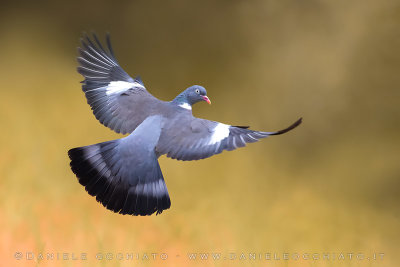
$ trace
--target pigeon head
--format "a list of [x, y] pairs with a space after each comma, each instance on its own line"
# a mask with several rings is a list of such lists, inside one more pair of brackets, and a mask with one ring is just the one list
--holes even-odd
[[201, 86], [197, 85], [195, 85], [188, 88], [179, 95], [173, 100], [173, 102], [184, 108], [191, 109], [191, 106], [196, 103], [201, 101], [205, 101], [209, 104], [211, 104], [211, 102], [207, 96], [207, 93], [205, 88]]
[[211, 104], [211, 102], [207, 96], [207, 93], [205, 88], [201, 86], [197, 85], [195, 85], [186, 89], [184, 92], [186, 96], [188, 105], [189, 104], [192, 105], [200, 101], [205, 101], [209, 104]]

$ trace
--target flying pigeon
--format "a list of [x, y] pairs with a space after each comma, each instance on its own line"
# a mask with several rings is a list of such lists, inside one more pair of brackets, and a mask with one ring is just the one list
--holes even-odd
[[108, 209], [121, 214], [143, 215], [159, 214], [172, 206], [158, 160], [162, 154], [170, 158], [184, 161], [204, 159], [220, 153], [224, 150], [230, 151], [269, 136], [283, 134], [295, 128], [302, 122], [301, 118], [287, 128], [279, 131], [271, 132], [254, 131], [242, 126], [233, 126], [213, 121], [197, 118], [192, 115], [192, 107], [196, 102], [204, 101], [210, 104], [205, 87], [197, 85], [189, 87], [168, 103], [156, 98], [147, 91], [140, 77], [132, 78], [121, 68], [114, 55], [109, 35], [106, 38], [107, 45], [105, 49], [94, 33], [92, 39], [86, 35], [81, 39], [82, 47], [78, 48], [79, 53], [77, 70], [83, 76], [82, 89], [95, 116], [102, 124], [118, 133], [130, 134], [123, 138], [87, 146], [74, 148], [68, 151], [71, 169], [76, 175], [80, 184], [84, 186], [87, 192]]

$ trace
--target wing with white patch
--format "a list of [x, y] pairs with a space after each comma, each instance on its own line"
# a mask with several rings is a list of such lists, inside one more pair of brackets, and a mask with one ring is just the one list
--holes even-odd
[[182, 115], [171, 121], [169, 125], [163, 129], [158, 143], [155, 150], [160, 154], [166, 154], [166, 156], [174, 159], [187, 161], [190, 160], [197, 160], [207, 158], [220, 153], [224, 150], [230, 151], [240, 147], [244, 147], [248, 143], [252, 143], [271, 135], [277, 135], [285, 133], [300, 125], [302, 119], [300, 119], [286, 129], [274, 132], [264, 132], [247, 129], [248, 127], [233, 126], [217, 122]]
[[147, 91], [140, 78], [131, 78], [119, 65], [114, 55], [111, 45], [109, 35], [107, 35], [107, 49], [104, 49], [97, 37], [93, 35], [94, 42], [87, 35], [81, 40], [82, 47], [78, 48], [80, 56], [77, 59], [80, 65], [77, 69], [80, 74], [85, 78], [83, 82], [82, 89], [86, 96], [88, 103], [91, 107], [95, 116], [100, 122], [118, 133], [130, 133], [147, 117], [151, 114], [154, 106], [161, 102]]

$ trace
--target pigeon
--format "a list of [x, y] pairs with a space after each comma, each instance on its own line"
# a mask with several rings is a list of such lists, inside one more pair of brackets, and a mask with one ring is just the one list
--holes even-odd
[[169, 194], [158, 160], [160, 156], [165, 155], [170, 158], [185, 161], [204, 159], [220, 153], [225, 150], [230, 151], [269, 136], [283, 134], [295, 128], [302, 122], [302, 117], [287, 128], [279, 131], [271, 132], [254, 131], [245, 126], [235, 126], [194, 117], [192, 113], [192, 106], [199, 102], [211, 102], [204, 87], [197, 85], [190, 86], [171, 101], [161, 101], [148, 92], [140, 77], [132, 78], [121, 68], [113, 52], [109, 34], [106, 37], [106, 46], [103, 46], [95, 34], [91, 37], [84, 33], [78, 52], [78, 72], [83, 76], [82, 89], [95, 116], [103, 125], [119, 133], [128, 135], [123, 138], [82, 147], [73, 148], [68, 151], [71, 169], [77, 177], [80, 184], [84, 186], [87, 192], [105, 207], [115, 213], [142, 216], [161, 213], [171, 206]]

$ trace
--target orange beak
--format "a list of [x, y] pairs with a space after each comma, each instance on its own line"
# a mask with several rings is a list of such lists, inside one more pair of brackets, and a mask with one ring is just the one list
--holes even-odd
[[208, 104], [212, 104], [211, 103], [210, 99], [206, 96], [202, 96], [203, 100], [207, 102]]

